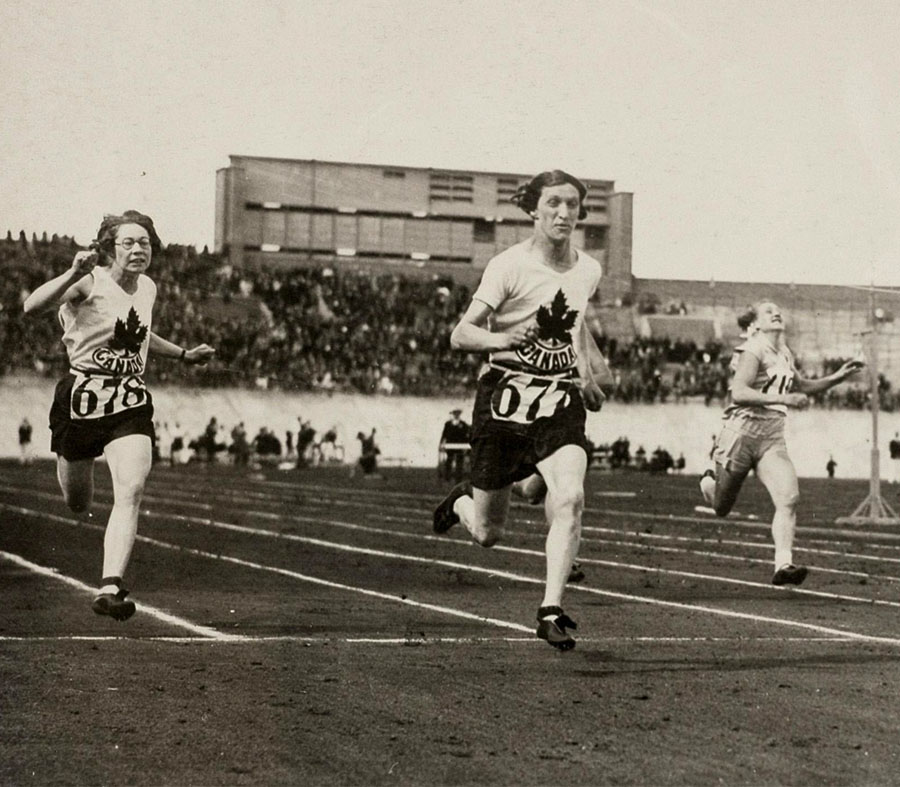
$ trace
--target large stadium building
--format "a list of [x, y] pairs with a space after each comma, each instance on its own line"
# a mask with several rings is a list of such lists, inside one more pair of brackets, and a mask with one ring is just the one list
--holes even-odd
[[[215, 247], [232, 266], [252, 268], [331, 264], [380, 270], [397, 268], [416, 274], [449, 276], [470, 286], [476, 282], [489, 258], [531, 234], [533, 223], [509, 198], [532, 174], [430, 168], [231, 155], [228, 166], [217, 171]], [[586, 219], [579, 223], [573, 242], [603, 263], [604, 281], [592, 317], [597, 330], [625, 339], [640, 335], [697, 341], [733, 341], [737, 334], [736, 316], [752, 303], [764, 297], [775, 299], [788, 313], [792, 348], [813, 372], [826, 359], [858, 355], [871, 322], [872, 302], [865, 288], [744, 282], [641, 279], [632, 274], [633, 194], [617, 191], [613, 180], [582, 178], [588, 188]], [[880, 368], [891, 378], [900, 379], [900, 332], [890, 318], [900, 314], [900, 294], [878, 292], [874, 303], [887, 319], [879, 324]]]
[[[230, 156], [230, 166], [217, 171], [215, 248], [235, 266], [294, 265], [310, 261], [353, 262], [370, 265], [399, 264], [451, 275], [467, 282], [477, 279], [490, 257], [531, 234], [533, 222], [508, 199], [529, 176], [519, 174], [237, 156]], [[577, 228], [574, 243], [604, 263], [609, 298], [622, 297], [631, 287], [631, 194], [616, 192], [612, 181], [586, 179], [588, 216]]]

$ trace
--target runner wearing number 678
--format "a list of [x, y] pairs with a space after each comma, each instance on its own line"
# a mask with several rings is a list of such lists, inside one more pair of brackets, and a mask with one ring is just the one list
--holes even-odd
[[434, 511], [433, 529], [441, 534], [460, 521], [478, 543], [489, 548], [498, 541], [507, 518], [511, 491], [526, 485], [523, 496], [536, 498], [535, 486], [546, 486], [545, 510], [547, 521], [545, 594], [537, 613], [537, 636], [564, 651], [576, 646], [568, 630], [576, 625], [562, 610], [562, 596], [579, 548], [587, 462], [584, 409], [599, 410], [605, 398], [601, 388], [610, 382], [609, 372], [584, 322], [585, 311], [601, 280], [601, 264], [573, 246], [570, 240], [578, 220], [586, 217], [584, 184], [564, 171], [555, 170], [539, 174], [516, 192], [512, 201], [534, 220], [533, 236], [494, 257], [488, 264], [469, 307], [451, 334], [451, 346], [457, 350], [487, 354], [487, 361], [479, 380], [473, 412], [471, 439], [471, 481], [459, 483]]
[[136, 611], [122, 582], [136, 536], [139, 508], [152, 457], [153, 413], [152, 398], [143, 380], [148, 350], [189, 363], [204, 363], [216, 352], [205, 343], [187, 350], [154, 334], [150, 328], [157, 287], [145, 273], [161, 244], [151, 218], [132, 210], [120, 215], [105, 215], [91, 250], [77, 252], [70, 269], [38, 287], [23, 303], [26, 314], [58, 308], [71, 373], [57, 385], [50, 413], [51, 449], [57, 456], [57, 475], [66, 503], [75, 512], [86, 512], [92, 503], [94, 459], [104, 454], [112, 477], [114, 501], [105, 532], [103, 565], [100, 586], [91, 606], [96, 613], [124, 621]]

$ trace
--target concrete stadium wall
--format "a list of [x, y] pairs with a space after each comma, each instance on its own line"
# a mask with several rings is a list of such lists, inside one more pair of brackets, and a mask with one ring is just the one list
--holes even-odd
[[[296, 432], [298, 415], [310, 421], [320, 434], [335, 424], [346, 449], [347, 461], [354, 461], [360, 452], [355, 433], [375, 428], [385, 464], [399, 462], [415, 466], [435, 466], [440, 432], [451, 408], [460, 406], [468, 414], [472, 402], [454, 399], [305, 394], [235, 389], [185, 389], [159, 386], [153, 389], [157, 420], [180, 424], [188, 436], [200, 435], [213, 414], [229, 430], [242, 419], [251, 438], [262, 425], [272, 428], [282, 441], [286, 430]], [[588, 435], [597, 444], [608, 443], [623, 435], [631, 440], [632, 454], [641, 443], [650, 454], [659, 444], [676, 456], [683, 451], [689, 473], [698, 473], [705, 469], [713, 434], [718, 431], [722, 413], [719, 407], [706, 407], [701, 403], [650, 405], [609, 404], [598, 414], [589, 414]], [[870, 470], [871, 420], [868, 412], [813, 410], [790, 414], [786, 439], [801, 477], [822, 477], [829, 455], [835, 456], [838, 477], [867, 478]], [[0, 379], [0, 457], [18, 456], [17, 427], [25, 415], [34, 427], [33, 445], [36, 456], [50, 457], [47, 419], [55, 381], [32, 376], [10, 376]], [[879, 447], [882, 453], [882, 477], [890, 477], [886, 443], [900, 427], [900, 414], [881, 414]]]

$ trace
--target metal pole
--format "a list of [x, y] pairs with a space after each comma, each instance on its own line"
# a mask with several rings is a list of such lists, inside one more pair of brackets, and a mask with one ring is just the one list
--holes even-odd
[[878, 418], [880, 407], [880, 397], [878, 373], [877, 338], [878, 324], [875, 311], [875, 293], [873, 284], [870, 290], [869, 307], [871, 326], [870, 340], [871, 344], [870, 355], [870, 378], [872, 425], [872, 440], [870, 486], [870, 494], [872, 501], [877, 503], [881, 500], [880, 491], [880, 460], [878, 426]]
[[875, 311], [875, 292], [874, 284], [870, 288], [869, 306], [870, 318], [870, 328], [867, 332], [869, 337], [870, 345], [867, 359], [870, 377], [870, 401], [872, 424], [872, 438], [869, 494], [866, 498], [850, 516], [837, 518], [836, 523], [841, 524], [900, 524], [900, 518], [887, 502], [880, 495], [880, 454], [878, 446], [878, 418], [880, 407], [880, 398], [878, 368], [877, 330], [878, 322]]

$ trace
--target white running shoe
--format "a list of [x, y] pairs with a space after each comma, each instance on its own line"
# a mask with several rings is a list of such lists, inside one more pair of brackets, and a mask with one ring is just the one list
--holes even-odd
[[703, 497], [710, 506], [713, 506], [715, 498], [716, 481], [714, 471], [708, 468], [701, 477], [700, 482], [700, 490]]

